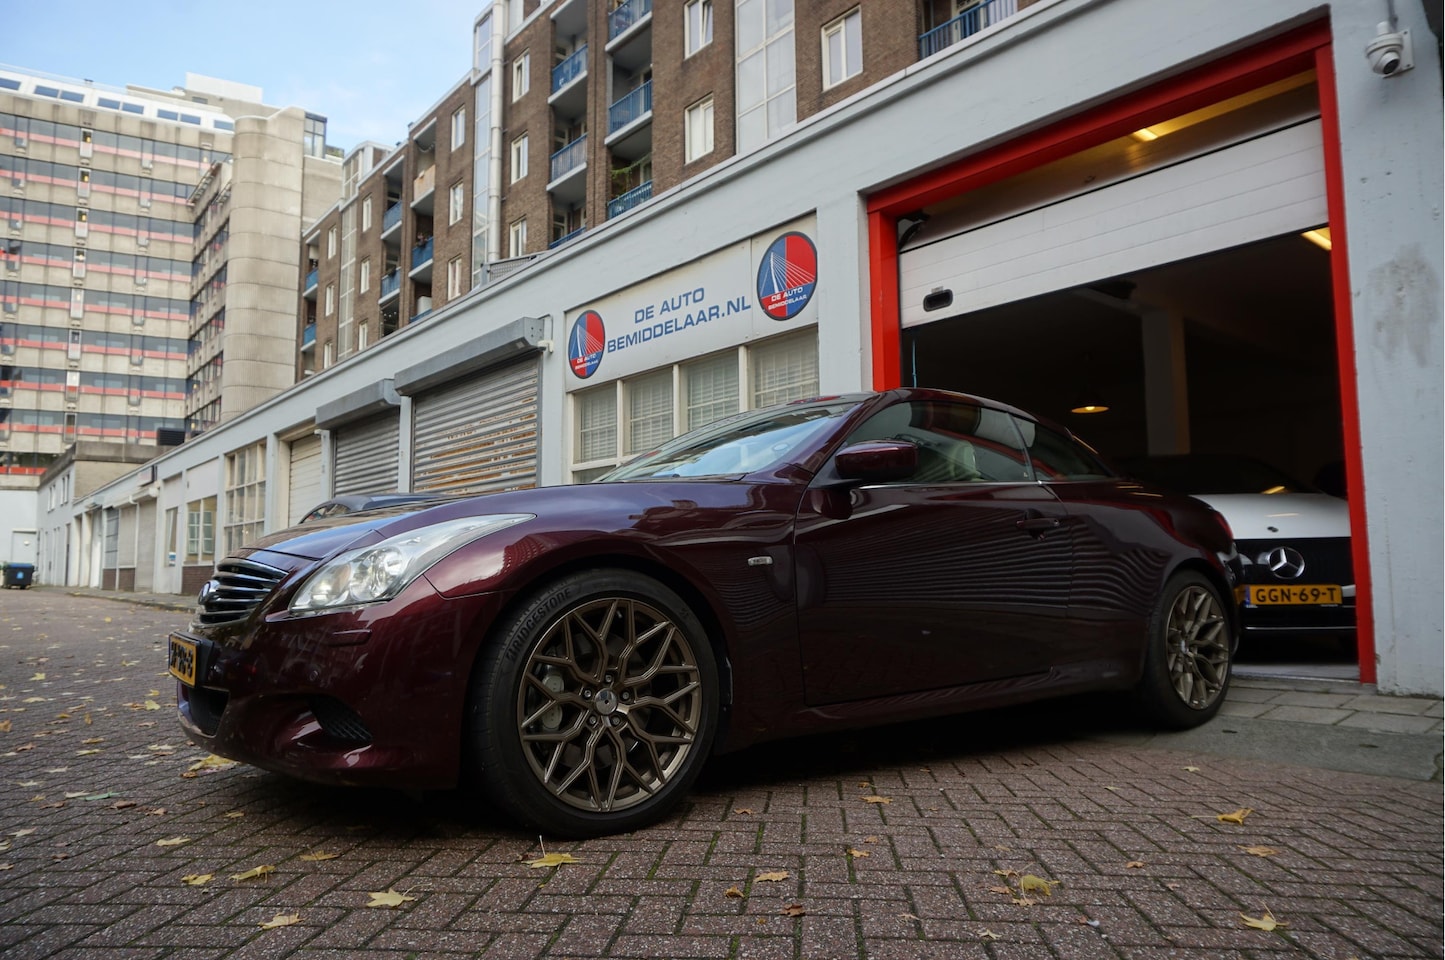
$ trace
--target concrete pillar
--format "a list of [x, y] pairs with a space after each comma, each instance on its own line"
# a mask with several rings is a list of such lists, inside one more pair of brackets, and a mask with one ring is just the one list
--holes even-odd
[[1148, 453], [1152, 455], [1186, 453], [1190, 451], [1188, 383], [1183, 315], [1176, 311], [1151, 307], [1140, 312], [1142, 345], [1144, 360]]

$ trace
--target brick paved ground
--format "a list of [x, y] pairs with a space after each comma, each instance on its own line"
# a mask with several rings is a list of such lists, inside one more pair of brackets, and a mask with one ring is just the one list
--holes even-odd
[[[205, 755], [179, 736], [159, 639], [186, 619], [182, 613], [38, 590], [0, 593], [0, 954], [8, 960], [36, 958], [391, 957], [586, 958], [614, 957], [885, 958], [1391, 958], [1442, 956], [1442, 785], [1362, 775], [1109, 743], [1088, 737], [1099, 704], [1085, 701], [773, 745], [714, 761], [682, 814], [647, 832], [581, 843], [545, 843], [546, 852], [570, 852], [579, 862], [548, 870], [528, 867], [546, 839], [522, 834], [452, 795], [418, 800], [387, 793], [316, 788], [238, 766], [187, 774]], [[366, 907], [371, 893], [394, 889], [413, 898], [394, 909]], [[1024, 874], [1046, 881], [1051, 895], [1019, 896]], [[1288, 925], [1269, 933], [1243, 924], [1267, 912]], [[230, 878], [262, 864], [275, 870], [257, 881]], [[1216, 819], [1240, 808], [1253, 808], [1241, 825]], [[261, 929], [277, 915], [299, 917], [293, 925]], [[182, 882], [197, 873], [214, 875], [201, 886]]]

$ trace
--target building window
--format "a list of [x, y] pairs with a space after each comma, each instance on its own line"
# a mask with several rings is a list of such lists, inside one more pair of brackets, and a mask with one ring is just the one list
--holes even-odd
[[710, 96], [686, 109], [685, 142], [685, 162], [691, 162], [711, 152], [714, 146], [714, 99]]
[[203, 499], [189, 502], [187, 506], [187, 525], [185, 559], [187, 565], [209, 564], [213, 562], [215, 553], [215, 523], [216, 497], [209, 497]]
[[713, 17], [712, 0], [691, 0], [685, 7], [685, 55], [689, 56], [711, 43], [713, 38]]
[[862, 46], [860, 9], [856, 9], [825, 26], [822, 31], [822, 61], [823, 85], [825, 89], [836, 85], [860, 73], [862, 69], [861, 50]]
[[358, 291], [365, 294], [370, 288], [371, 264], [369, 257], [361, 262], [359, 270]]
[[334, 313], [335, 303], [335, 284], [328, 284], [325, 290], [324, 297], [324, 316], [330, 316]]
[[450, 187], [449, 194], [449, 224], [454, 224], [461, 220], [465, 213], [465, 191], [463, 182], [459, 181]]
[[322, 366], [325, 370], [334, 364], [334, 346], [333, 341], [328, 339], [323, 346], [323, 360]]
[[448, 263], [447, 276], [447, 296], [449, 300], [460, 296], [464, 291], [463, 286], [467, 272], [464, 268], [461, 258], [455, 258]]
[[337, 241], [338, 233], [337, 228], [334, 226], [327, 231], [327, 258], [335, 258], [337, 251]]
[[305, 117], [303, 133], [303, 149], [306, 155], [316, 157], [324, 157], [326, 150], [327, 123], [326, 118], [307, 113]]
[[521, 256], [525, 253], [527, 238], [527, 222], [525, 217], [510, 224], [509, 233], [509, 257], [516, 257]]
[[368, 345], [369, 341], [369, 325], [364, 322], [358, 324], [356, 329], [357, 347], [358, 352], [365, 349]]
[[512, 101], [517, 101], [529, 91], [530, 56], [529, 51], [525, 51], [514, 60], [512, 66]]
[[796, 99], [793, 0], [735, 0], [737, 154], [743, 154], [752, 151], [792, 126], [796, 119]]
[[592, 481], [632, 455], [650, 450], [681, 432], [697, 428], [746, 409], [756, 409], [818, 394], [817, 329], [811, 329], [748, 345], [610, 383], [572, 394], [572, 479], [576, 482]]
[[258, 538], [263, 531], [265, 512], [265, 443], [259, 443], [226, 456], [226, 472], [224, 542], [228, 555]]
[[528, 149], [528, 136], [524, 134], [512, 142], [511, 149], [511, 182], [516, 182], [527, 175]]
[[361, 213], [361, 230], [366, 231], [370, 229], [372, 224], [372, 198], [368, 196], [362, 200]]
[[451, 149], [455, 150], [465, 144], [466, 138], [466, 110], [463, 106], [452, 114], [451, 123]]

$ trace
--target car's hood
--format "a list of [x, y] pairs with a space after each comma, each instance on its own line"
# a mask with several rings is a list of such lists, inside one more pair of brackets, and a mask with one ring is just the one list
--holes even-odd
[[247, 545], [250, 550], [264, 550], [314, 560], [331, 556], [353, 545], [363, 545], [363, 538], [370, 542], [383, 538], [372, 532], [391, 524], [399, 517], [418, 512], [434, 506], [435, 502], [419, 501], [404, 504], [314, 520], [270, 533]]
[[1297, 538], [1349, 537], [1350, 531], [1348, 506], [1345, 500], [1318, 493], [1290, 493], [1286, 494], [1197, 494], [1193, 495], [1219, 511], [1228, 521], [1236, 539], [1240, 541]]

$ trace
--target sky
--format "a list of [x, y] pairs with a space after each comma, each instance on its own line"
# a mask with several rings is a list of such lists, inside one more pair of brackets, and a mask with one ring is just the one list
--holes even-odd
[[384, 4], [368, 0], [300, 0], [215, 0], [189, 3], [172, 0], [0, 0], [0, 64], [120, 87], [131, 84], [166, 90], [183, 84], [187, 71], [261, 87], [267, 105], [300, 107], [328, 118], [328, 143], [348, 150], [364, 139], [391, 145], [405, 138], [408, 123], [416, 120], [471, 70], [471, 25], [488, 0], [397, 0]]

